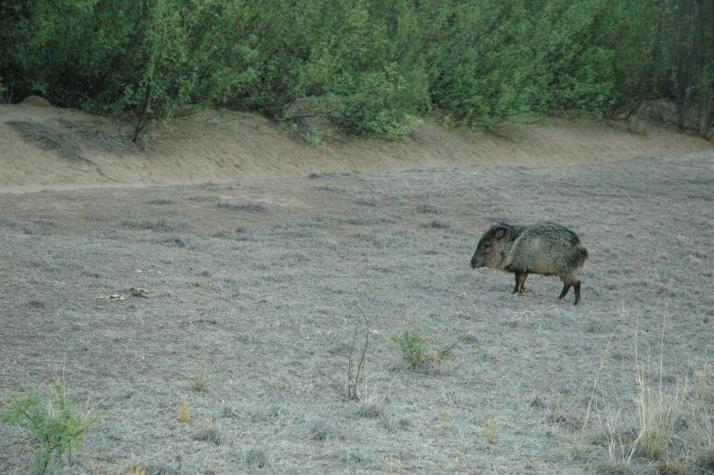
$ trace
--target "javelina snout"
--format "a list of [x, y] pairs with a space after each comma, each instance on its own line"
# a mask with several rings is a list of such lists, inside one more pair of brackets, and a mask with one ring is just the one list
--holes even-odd
[[557, 223], [541, 222], [531, 226], [512, 225], [505, 223], [493, 224], [480, 239], [471, 262], [471, 268], [487, 267], [514, 273], [516, 282], [513, 293], [524, 293], [526, 279], [530, 273], [559, 276], [565, 285], [559, 297], [564, 299], [571, 286], [575, 290], [575, 305], [580, 301], [580, 282], [577, 277], [577, 271], [581, 268], [588, 256], [587, 250], [583, 246], [575, 233]]
[[475, 254], [474, 255], [471, 260], [470, 263], [472, 269], [475, 269], [479, 267], [483, 267], [485, 266], [485, 262], [483, 260], [479, 255]]

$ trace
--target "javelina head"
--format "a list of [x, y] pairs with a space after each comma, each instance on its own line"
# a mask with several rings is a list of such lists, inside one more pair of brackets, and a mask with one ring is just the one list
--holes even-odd
[[512, 226], [502, 223], [493, 225], [484, 233], [479, 242], [476, 250], [471, 260], [471, 267], [474, 269], [479, 267], [500, 268], [505, 264], [506, 257], [513, 242], [518, 236], [518, 231]]

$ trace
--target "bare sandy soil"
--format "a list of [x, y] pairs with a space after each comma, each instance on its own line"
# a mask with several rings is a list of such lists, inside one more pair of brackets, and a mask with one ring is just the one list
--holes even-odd
[[[77, 407], [98, 417], [79, 450], [53, 464], [56, 473], [125, 474], [138, 467], [150, 474], [306, 473], [661, 473], [665, 463], [679, 464], [684, 473], [712, 473], [714, 422], [714, 245], [714, 152], [668, 153], [679, 148], [708, 146], [681, 136], [634, 136], [585, 128], [577, 140], [549, 146], [562, 129], [543, 129], [546, 138], [473, 138], [456, 131], [440, 131], [454, 141], [396, 144], [347, 145], [321, 155], [280, 136], [274, 149], [262, 149], [267, 126], [254, 119], [257, 135], [213, 145], [211, 157], [187, 158], [204, 145], [182, 142], [158, 151], [119, 159], [82, 151], [89, 160], [74, 163], [14, 138], [4, 148], [2, 186], [25, 192], [28, 186], [98, 186], [99, 171], [117, 182], [201, 179], [229, 169], [223, 177], [354, 167], [412, 167], [408, 170], [316, 173], [299, 177], [258, 177], [192, 185], [0, 194], [0, 390], [37, 385], [47, 395], [53, 378], [62, 376]], [[584, 298], [579, 306], [557, 300], [560, 281], [532, 275], [526, 295], [511, 296], [512, 275], [486, 270], [470, 271], [468, 263], [480, 233], [497, 218], [524, 223], [550, 218], [576, 230], [591, 256], [582, 273]], [[670, 439], [656, 461], [637, 451], [638, 363], [655, 393], [682, 396]], [[437, 348], [456, 343], [452, 355], [435, 373], [412, 371], [405, 366], [389, 336], [417, 329]], [[23, 474], [31, 471], [33, 442], [29, 434], [0, 423], [0, 474]], [[361, 402], [345, 399], [343, 390], [354, 329], [370, 332]], [[512, 145], [513, 161], [497, 166], [486, 145], [463, 156], [452, 150], [474, 142]], [[417, 154], [421, 147], [444, 150], [442, 168], [424, 169], [439, 162]], [[203, 392], [190, 388], [190, 379], [203, 371], [209, 376]], [[189, 402], [191, 422], [175, 420], [181, 400]], [[127, 288], [146, 287], [150, 298], [130, 297]], [[624, 159], [630, 149], [644, 156], [651, 145], [657, 156]], [[252, 151], [261, 152], [261, 163], [245, 162]], [[112, 294], [125, 295], [127, 300], [103, 299]], [[11, 130], [0, 124], [3, 142]]]
[[636, 134], [628, 132], [622, 124], [583, 120], [571, 121], [552, 119], [528, 125], [515, 125], [479, 134], [459, 129], [446, 129], [429, 122], [418, 126], [407, 139], [393, 143], [330, 133], [318, 148], [261, 117], [233, 112], [204, 112], [153, 130], [143, 151], [125, 139], [130, 135], [127, 124], [67, 109], [0, 104], [0, 191], [13, 192], [101, 187], [142, 186], [148, 184], [184, 184], [252, 177], [296, 176], [331, 171], [372, 171], [478, 165], [552, 166], [603, 163], [637, 157], [713, 150], [714, 144], [660, 127], [640, 125]]
[[[583, 121], [514, 126], [480, 135], [423, 124], [404, 142], [392, 143], [332, 136], [317, 150], [263, 119], [243, 114], [202, 114], [155, 132], [143, 151], [124, 140], [125, 125], [70, 110], [0, 105], [0, 391], [37, 386], [48, 396], [53, 379], [62, 377], [78, 409], [98, 416], [81, 448], [53, 463], [53, 473], [151, 474], [314, 473], [714, 473], [714, 218], [714, 151], [708, 142], [657, 127], [634, 135], [617, 126]], [[526, 295], [512, 296], [512, 275], [484, 269], [471, 271], [467, 265], [481, 231], [497, 219], [521, 223], [552, 219], [575, 230], [589, 250], [581, 305], [557, 301], [560, 281], [532, 275]], [[679, 396], [672, 434], [657, 459], [644, 457], [638, 439], [639, 369], [656, 395]], [[407, 330], [420, 332], [434, 349], [454, 345], [452, 356], [432, 371], [413, 371], [404, 364], [391, 337]], [[0, 423], [0, 474], [29, 474], [35, 443], [29, 433]], [[355, 328], [358, 332], [356, 359], [367, 331], [366, 379], [359, 383], [361, 401], [347, 400], [344, 387]], [[175, 419], [182, 400], [190, 405], [190, 423]], [[131, 297], [129, 287], [147, 288], [150, 298]], [[191, 381], [206, 374], [205, 390], [191, 389]]]

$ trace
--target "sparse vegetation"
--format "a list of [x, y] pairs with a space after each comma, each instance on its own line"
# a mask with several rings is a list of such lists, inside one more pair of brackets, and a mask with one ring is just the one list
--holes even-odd
[[250, 467], [259, 468], [264, 468], [269, 466], [268, 458], [266, 452], [261, 448], [250, 448], [245, 454], [242, 458], [244, 464]]
[[238, 202], [222, 200], [217, 202], [217, 208], [236, 210], [237, 211], [244, 211], [254, 213], [263, 213], [269, 210], [268, 206], [264, 203], [260, 202]]
[[[361, 400], [366, 397], [367, 390], [360, 390], [360, 384], [365, 384], [366, 376], [366, 358], [369, 342], [369, 322], [359, 300], [356, 304], [356, 308], [360, 316], [364, 331], [364, 343], [360, 350], [357, 346], [357, 342], [360, 325], [356, 324], [348, 358], [347, 378], [345, 387], [347, 399], [354, 400]], [[354, 364], [353, 356], [357, 350], [360, 358]], [[364, 299], [369, 291], [368, 289], [360, 298]]]
[[390, 336], [390, 340], [394, 343], [399, 354], [404, 363], [412, 370], [424, 372], [433, 374], [438, 372], [443, 363], [452, 356], [453, 351], [457, 344], [456, 342], [441, 348], [431, 349], [426, 339], [420, 332], [408, 329], [399, 334], [394, 334]]
[[673, 428], [683, 402], [684, 392], [678, 387], [671, 393], [665, 392], [660, 382], [659, 389], [653, 389], [644, 374], [643, 368], [639, 368], [638, 372], [639, 396], [637, 402], [639, 425], [639, 434], [634, 444], [644, 456], [653, 459], [666, 450], [671, 437]]
[[53, 383], [54, 395], [50, 401], [44, 401], [38, 389], [24, 390], [12, 390], [7, 393], [5, 400], [5, 409], [2, 420], [7, 424], [18, 425], [29, 431], [39, 446], [35, 457], [37, 473], [44, 474], [53, 458], [61, 458], [63, 453], [70, 448], [78, 446], [85, 431], [95, 422], [95, 418], [89, 415], [82, 415], [77, 412], [67, 394], [65, 386], [59, 380]]
[[202, 368], [195, 371], [190, 375], [189, 380], [189, 385], [194, 391], [201, 392], [205, 391], [208, 385], [210, 378], [210, 373], [206, 368]]
[[495, 444], [497, 440], [497, 427], [496, 418], [494, 415], [490, 415], [484, 423], [485, 437], [486, 442], [490, 444]]
[[222, 441], [222, 438], [220, 433], [215, 426], [213, 420], [208, 419], [204, 424], [201, 430], [194, 435], [194, 440], [210, 442], [216, 445], [221, 445]]
[[[84, 434], [82, 447], [52, 458], [48, 472], [126, 475], [131, 466], [153, 474], [241, 472], [377, 473], [391, 468], [407, 473], [542, 473], [649, 473], [682, 470], [688, 475], [711, 472], [713, 386], [710, 327], [713, 312], [702, 282], [714, 256], [706, 231], [710, 228], [709, 153], [692, 156], [662, 157], [578, 167], [505, 167], [379, 172], [319, 178], [341, 192], [317, 190], [315, 181], [306, 178], [246, 179], [247, 195], [281, 204], [265, 216], [217, 209], [217, 197], [232, 193], [223, 184], [137, 189], [88, 190], [0, 195], [2, 215], [18, 225], [0, 228], [0, 362], [0, 386], [34, 385], [66, 359], [66, 373], [82, 381], [82, 389], [69, 394], [82, 413], [85, 401], [98, 401], [103, 421]], [[490, 218], [506, 212], [522, 219], [545, 214], [579, 225], [595, 245], [593, 262], [585, 270], [593, 281], [593, 298], [577, 309], [551, 304], [557, 282], [533, 276], [527, 302], [502, 296], [512, 284], [468, 269], [469, 250]], [[638, 362], [651, 395], [666, 400], [680, 389], [682, 401], [668, 440], [651, 460], [640, 450], [639, 393], [632, 337], [635, 319], [640, 318]], [[3, 423], [0, 427], [0, 473], [31, 474], [37, 446], [29, 431]], [[390, 334], [400, 338], [406, 329], [419, 335], [421, 361], [455, 340], [459, 342], [435, 378], [410, 369]], [[127, 216], [150, 223], [187, 221], [192, 227], [170, 233], [121, 224]], [[390, 225], [367, 221], [359, 230], [335, 225], [336, 218], [376, 216], [402, 216]], [[54, 218], [55, 233], [24, 235], [23, 226]], [[211, 370], [203, 393], [191, 389], [192, 370]], [[418, 227], [434, 217], [454, 224], [448, 233]], [[663, 332], [667, 340], [660, 351], [659, 316], [665, 306], [674, 317]], [[161, 244], [175, 233], [192, 239], [191, 250]], [[151, 289], [151, 299], [129, 299], [130, 285]], [[440, 208], [439, 215], [420, 213], [415, 206], [426, 201]], [[241, 225], [249, 225], [250, 241], [230, 239]], [[702, 266], [693, 269], [687, 255], [698, 248]], [[660, 295], [652, 282], [672, 282], [672, 291]], [[175, 205], [151, 206], [145, 202], [160, 195]], [[378, 208], [356, 204], [357, 199], [377, 196]], [[519, 183], [519, 193], [502, 192], [502, 183]], [[124, 302], [99, 299], [116, 292], [128, 295]], [[685, 245], [676, 240], [685, 221], [689, 227]], [[595, 188], [602, 206], [588, 206]], [[230, 230], [229, 240], [212, 237], [220, 230]], [[371, 282], [376, 290], [364, 299], [362, 290]], [[660, 250], [659, 243], [673, 243], [676, 248]], [[434, 243], [439, 254], [424, 254]], [[341, 384], [322, 384], [327, 377]]]

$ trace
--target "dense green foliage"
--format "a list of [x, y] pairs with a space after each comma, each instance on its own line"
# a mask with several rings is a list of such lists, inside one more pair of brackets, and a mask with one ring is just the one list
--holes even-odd
[[26, 0], [0, 3], [0, 97], [12, 102], [36, 92], [56, 104], [106, 112], [130, 111], [136, 116], [135, 140], [150, 120], [164, 120], [207, 105], [256, 111], [278, 120], [311, 115], [325, 116], [346, 130], [396, 138], [404, 134], [411, 117], [432, 111], [452, 122], [475, 126], [493, 124], [515, 115], [577, 110], [601, 116], [637, 107], [642, 101], [661, 98], [676, 102], [682, 117], [695, 107], [704, 126], [714, 122], [714, 0], [443, 0], [438, 2], [404, 0]]

